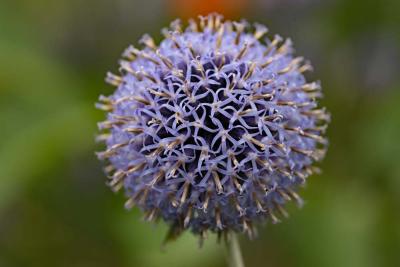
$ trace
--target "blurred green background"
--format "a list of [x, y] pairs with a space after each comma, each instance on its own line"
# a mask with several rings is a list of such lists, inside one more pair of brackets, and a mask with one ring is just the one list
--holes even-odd
[[254, 242], [242, 237], [241, 244], [247, 266], [326, 266], [339, 267], [400, 266], [400, 15], [400, 1], [396, 0], [303, 0], [205, 1], [119, 0], [39, 0], [1, 0], [0, 6], [0, 267], [66, 266], [77, 267], [127, 266], [147, 267], [170, 266], [176, 267], [205, 266], [209, 267], [226, 266], [224, 250], [211, 235], [203, 249], [198, 249], [197, 239], [187, 233], [175, 243], [160, 247], [167, 229], [162, 223], [155, 225], [143, 222], [138, 211], [125, 212], [123, 194], [113, 194], [106, 186], [102, 166], [93, 153], [101, 148], [95, 144], [96, 124], [105, 115], [93, 108], [99, 94], [111, 94], [113, 89], [103, 83], [105, 72], [117, 70], [117, 60], [125, 47], [136, 42], [143, 33], [151, 33], [158, 41], [161, 37], [160, 29], [176, 16], [187, 17], [215, 9], [233, 18], [242, 18], [267, 24], [271, 32], [292, 38], [298, 53], [311, 60], [316, 70], [309, 77], [322, 80], [325, 96], [323, 102], [333, 115], [328, 133], [331, 145], [326, 160], [322, 163], [323, 175], [309, 177], [308, 185], [301, 193], [307, 204], [300, 210], [290, 204], [291, 218], [279, 224], [260, 227], [259, 236]]

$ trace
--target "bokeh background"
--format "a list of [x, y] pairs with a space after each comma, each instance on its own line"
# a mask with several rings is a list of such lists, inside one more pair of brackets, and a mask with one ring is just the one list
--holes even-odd
[[276, 267], [307, 266], [339, 267], [400, 266], [400, 10], [399, 0], [213, 0], [192, 1], [182, 0], [111, 0], [1, 0], [0, 5], [0, 267], [6, 267], [93, 267], [114, 266], [156, 267], [161, 266], [184, 267], [209, 267], [226, 266], [224, 248], [211, 236], [202, 249], [198, 249], [197, 239], [188, 234], [165, 247], [161, 246], [167, 227], [161, 223], [156, 225], [143, 222], [137, 210], [128, 212], [123, 209], [124, 194], [114, 194], [105, 186], [106, 178], [93, 152], [101, 149], [94, 141], [96, 122], [103, 119], [104, 114], [93, 107], [98, 95], [111, 93], [113, 88], [103, 82], [106, 71], [117, 69], [117, 60], [125, 47], [136, 42], [143, 33], [149, 33], [160, 41], [160, 29], [176, 17], [186, 18], [210, 11], [218, 11], [230, 18], [245, 18], [268, 25], [270, 32], [292, 38], [298, 53], [311, 60], [316, 70], [309, 77], [322, 80], [325, 97], [323, 101], [333, 115], [328, 133], [331, 145], [326, 159], [321, 165], [324, 174], [309, 178], [308, 185], [301, 193], [307, 203], [300, 211], [293, 204], [289, 207], [291, 218], [279, 224], [262, 226], [255, 241], [240, 238], [246, 266], [272, 266]]

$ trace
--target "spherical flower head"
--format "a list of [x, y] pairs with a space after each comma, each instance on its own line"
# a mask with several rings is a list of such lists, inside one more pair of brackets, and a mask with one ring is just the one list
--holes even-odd
[[98, 107], [107, 111], [107, 120], [99, 124], [99, 128], [105, 132], [98, 137], [106, 143], [106, 150], [97, 155], [110, 163], [106, 168], [110, 178], [110, 185], [115, 191], [124, 188], [128, 199], [126, 203], [127, 209], [137, 205], [149, 220], [160, 218], [170, 224], [174, 233], [187, 229], [202, 236], [208, 231], [222, 233], [230, 231], [244, 231], [253, 236], [255, 223], [267, 220], [277, 222], [280, 215], [288, 216], [283, 207], [289, 199], [301, 204], [301, 200], [297, 193], [299, 186], [304, 185], [307, 177], [318, 170], [313, 164], [322, 159], [326, 150], [327, 140], [323, 137], [329, 117], [325, 110], [318, 108], [316, 100], [321, 97], [319, 82], [307, 82], [303, 73], [312, 68], [299, 57], [293, 57], [292, 41], [276, 36], [272, 39], [264, 38], [268, 28], [258, 24], [252, 26], [244, 21], [239, 22], [223, 21], [221, 16], [213, 14], [196, 21], [189, 21], [188, 27], [184, 28], [179, 21], [174, 21], [169, 29], [163, 29], [164, 38], [158, 47], [150, 36], [144, 35], [140, 42], [143, 47], [142, 51], [131, 45], [123, 54], [123, 58], [120, 62], [120, 75], [108, 74], [107, 81], [118, 88], [110, 97], [101, 96]]

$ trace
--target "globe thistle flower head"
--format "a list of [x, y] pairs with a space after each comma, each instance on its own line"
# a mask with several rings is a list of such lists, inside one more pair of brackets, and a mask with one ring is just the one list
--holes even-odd
[[118, 88], [108, 97], [101, 96], [98, 107], [107, 111], [107, 120], [98, 124], [103, 133], [98, 138], [106, 143], [106, 150], [97, 154], [100, 159], [104, 159], [110, 164], [105, 168], [110, 177], [109, 185], [116, 191], [123, 187], [128, 198], [125, 207], [130, 208], [136, 205], [143, 211], [148, 220], [162, 219], [171, 225], [173, 234], [187, 229], [202, 236], [208, 231], [222, 233], [229, 231], [243, 231], [252, 236], [255, 230], [254, 223], [265, 221], [277, 222], [279, 215], [288, 216], [283, 207], [286, 202], [293, 199], [301, 206], [301, 200], [296, 192], [305, 182], [307, 177], [318, 170], [313, 164], [322, 159], [326, 149], [327, 141], [323, 136], [329, 117], [325, 110], [318, 108], [316, 100], [321, 97], [319, 82], [307, 82], [303, 73], [312, 67], [300, 57], [294, 57], [291, 40], [284, 40], [278, 35], [271, 39], [266, 38], [267, 28], [261, 24], [250, 25], [244, 21], [238, 22], [224, 21], [220, 15], [212, 14], [197, 21], [191, 20], [185, 29], [179, 21], [174, 21], [169, 28], [163, 30], [165, 39], [157, 46], [150, 36], [144, 35], [140, 41], [142, 50], [131, 46], [123, 53], [119, 75], [108, 73], [106, 81]]

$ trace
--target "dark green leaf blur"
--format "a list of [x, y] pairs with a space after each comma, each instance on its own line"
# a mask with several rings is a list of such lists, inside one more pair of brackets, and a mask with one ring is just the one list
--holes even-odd
[[93, 107], [100, 94], [108, 95], [114, 89], [104, 83], [105, 72], [118, 70], [117, 61], [122, 51], [130, 44], [136, 44], [142, 34], [149, 33], [157, 40], [161, 39], [160, 30], [176, 17], [189, 17], [214, 8], [232, 18], [241, 18], [266, 24], [272, 34], [278, 33], [293, 40], [297, 53], [310, 59], [315, 69], [308, 77], [321, 80], [325, 96], [323, 103], [333, 115], [328, 132], [330, 147], [326, 158], [320, 166], [324, 173], [309, 178], [307, 187], [301, 192], [306, 204], [301, 210], [289, 204], [291, 217], [276, 225], [268, 224], [259, 228], [259, 237], [252, 241], [242, 236], [241, 241], [246, 266], [300, 267], [304, 266], [351, 267], [400, 266], [400, 4], [399, 0], [302, 0], [204, 1], [200, 4], [195, 1], [131, 0], [18, 0], [2, 0], [0, 4], [0, 267], [170, 267], [213, 267], [226, 266], [224, 246], [217, 243], [211, 234], [202, 249], [198, 249], [198, 240], [189, 233], [174, 242], [162, 247], [167, 228], [162, 222], [156, 225], [144, 222], [138, 210], [127, 211], [123, 208], [124, 198], [122, 193], [115, 194], [106, 185], [106, 178], [94, 153], [102, 148], [93, 141], [97, 132], [96, 123], [104, 118], [104, 114]]

